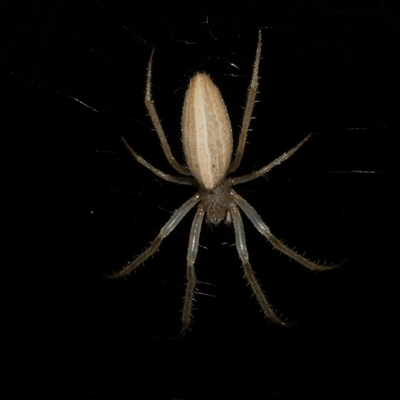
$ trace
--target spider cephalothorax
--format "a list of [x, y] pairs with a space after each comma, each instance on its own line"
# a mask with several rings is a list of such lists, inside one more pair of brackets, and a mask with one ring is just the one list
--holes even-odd
[[227, 219], [228, 224], [231, 220], [228, 206], [231, 201], [231, 197], [230, 192], [231, 183], [229, 179], [226, 179], [223, 181], [212, 190], [208, 190], [204, 188], [200, 187], [199, 189], [200, 201], [204, 208], [206, 213], [206, 222], [209, 224], [218, 225], [222, 221]]

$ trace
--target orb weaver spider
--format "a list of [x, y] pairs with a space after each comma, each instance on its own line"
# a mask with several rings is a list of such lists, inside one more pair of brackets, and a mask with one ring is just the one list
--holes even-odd
[[198, 186], [198, 192], [175, 211], [148, 248], [120, 271], [106, 277], [111, 278], [124, 277], [132, 272], [157, 251], [162, 242], [175, 228], [191, 209], [197, 205], [197, 209], [191, 226], [187, 256], [187, 280], [182, 313], [182, 326], [184, 332], [190, 328], [192, 316], [192, 307], [196, 281], [194, 265], [197, 256], [201, 227], [204, 217], [208, 224], [217, 225], [224, 220], [228, 225], [233, 222], [237, 250], [243, 266], [245, 276], [265, 316], [277, 324], [289, 325], [276, 315], [263, 292], [250, 264], [242, 219], [239, 209], [247, 216], [257, 230], [279, 251], [308, 269], [316, 271], [331, 270], [341, 265], [345, 260], [338, 264], [326, 266], [310, 260], [288, 247], [274, 236], [253, 207], [231, 187], [261, 177], [290, 157], [311, 137], [310, 133], [294, 147], [257, 171], [237, 177], [227, 177], [238, 168], [242, 160], [258, 88], [259, 65], [261, 57], [262, 38], [259, 30], [258, 41], [250, 86], [249, 86], [239, 139], [234, 159], [232, 161], [233, 145], [231, 126], [227, 110], [219, 90], [206, 73], [198, 73], [191, 79], [184, 100], [182, 120], [182, 131], [183, 147], [187, 166], [180, 164], [173, 156], [155, 107], [152, 96], [152, 68], [154, 48], [149, 59], [145, 95], [145, 105], [158, 136], [164, 153], [169, 163], [176, 171], [185, 176], [174, 176], [163, 172], [152, 165], [143, 158], [121, 137], [124, 144], [134, 158], [160, 178], [173, 183]]

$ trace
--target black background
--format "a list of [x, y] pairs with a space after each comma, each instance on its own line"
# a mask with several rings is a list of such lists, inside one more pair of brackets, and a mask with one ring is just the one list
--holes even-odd
[[[399, 396], [400, 287], [398, 276], [399, 216], [400, 15], [387, 1], [280, 1], [224, 6], [222, 13], [195, 3], [186, 8], [149, 3], [138, 7], [127, 2], [96, 1], [23, 3], [3, 12], [1, 83], [1, 185], [3, 242], [0, 281], [0, 352], [1, 398], [194, 399], [226, 398], [267, 399], [385, 399]], [[244, 281], [231, 227], [203, 228], [196, 268], [199, 280], [193, 329], [183, 340], [179, 335], [189, 229], [193, 211], [164, 242], [159, 252], [125, 280], [107, 281], [101, 274], [118, 270], [146, 247], [169, 217], [196, 189], [163, 182], [133, 160], [120, 141], [121, 133], [142, 156], [161, 169], [171, 173], [143, 105], [146, 69], [151, 50], [155, 46], [153, 91], [156, 105], [175, 156], [182, 161], [180, 122], [183, 98], [189, 79], [198, 69], [209, 73], [223, 94], [237, 138], [260, 27], [263, 35], [260, 90], [240, 175], [262, 167], [313, 131], [314, 137], [294, 156], [267, 176], [236, 188], [255, 207], [276, 236], [313, 259], [334, 263], [350, 257], [339, 270], [315, 274], [280, 255], [244, 220], [251, 263], [267, 295], [279, 315], [298, 324], [291, 328], [277, 327], [264, 318]]]

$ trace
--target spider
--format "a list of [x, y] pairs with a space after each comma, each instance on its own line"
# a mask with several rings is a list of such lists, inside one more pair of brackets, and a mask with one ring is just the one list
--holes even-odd
[[259, 63], [261, 58], [262, 36], [259, 30], [258, 41], [250, 86], [249, 86], [239, 139], [235, 155], [232, 161], [233, 145], [231, 126], [227, 110], [219, 90], [206, 73], [197, 73], [191, 80], [185, 95], [181, 127], [182, 131], [183, 147], [187, 166], [180, 164], [173, 156], [155, 107], [152, 96], [152, 68], [154, 48], [149, 59], [145, 95], [145, 105], [158, 136], [164, 153], [169, 163], [176, 171], [185, 176], [174, 176], [163, 172], [152, 165], [143, 158], [121, 137], [123, 142], [136, 161], [164, 180], [175, 183], [198, 186], [198, 192], [175, 211], [148, 248], [120, 271], [106, 277], [111, 278], [124, 277], [132, 272], [157, 251], [163, 240], [169, 235], [192, 208], [198, 206], [191, 226], [187, 256], [187, 280], [182, 313], [182, 327], [184, 332], [190, 328], [192, 317], [192, 309], [196, 280], [194, 265], [197, 255], [201, 228], [204, 217], [208, 224], [217, 225], [223, 221], [227, 224], [233, 223], [237, 250], [243, 266], [245, 277], [253, 292], [265, 316], [277, 324], [289, 325], [277, 316], [268, 301], [250, 265], [248, 251], [246, 245], [244, 228], [239, 208], [247, 216], [257, 230], [279, 251], [310, 270], [318, 271], [334, 269], [342, 264], [345, 260], [338, 264], [327, 266], [311, 261], [288, 247], [274, 236], [253, 207], [233, 189], [233, 186], [253, 180], [264, 175], [290, 157], [311, 137], [310, 133], [294, 147], [257, 171], [237, 177], [228, 177], [240, 166], [244, 151], [258, 88]]

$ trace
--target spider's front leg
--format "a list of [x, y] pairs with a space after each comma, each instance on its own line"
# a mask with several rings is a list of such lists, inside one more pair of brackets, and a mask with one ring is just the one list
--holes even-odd
[[245, 275], [246, 278], [256, 298], [260, 305], [263, 312], [267, 318], [280, 325], [288, 326], [289, 324], [283, 321], [276, 315], [268, 301], [254, 273], [249, 261], [249, 256], [246, 244], [243, 222], [238, 208], [232, 203], [229, 208], [234, 225], [235, 231], [236, 245], [240, 259], [241, 259]]
[[232, 189], [231, 193], [235, 202], [243, 211], [250, 220], [254, 226], [272, 245], [275, 248], [287, 256], [310, 270], [321, 271], [332, 270], [342, 265], [347, 259], [346, 258], [338, 264], [330, 265], [323, 265], [308, 259], [285, 245], [279, 239], [275, 237], [256, 211], [250, 204], [234, 191]]
[[191, 226], [187, 258], [187, 283], [184, 300], [184, 304], [182, 314], [182, 332], [183, 334], [190, 328], [192, 315], [192, 310], [193, 300], [196, 282], [196, 276], [194, 266], [195, 261], [197, 257], [201, 228], [205, 213], [204, 208], [200, 203]]
[[120, 271], [116, 273], [109, 275], [105, 275], [106, 278], [113, 279], [120, 278], [125, 276], [129, 274], [144, 262], [157, 251], [162, 242], [175, 228], [179, 223], [186, 215], [200, 200], [199, 194], [197, 194], [191, 198], [183, 204], [180, 208], [175, 211], [165, 225], [161, 228], [160, 232], [151, 244], [149, 248], [147, 249], [133, 261]]

